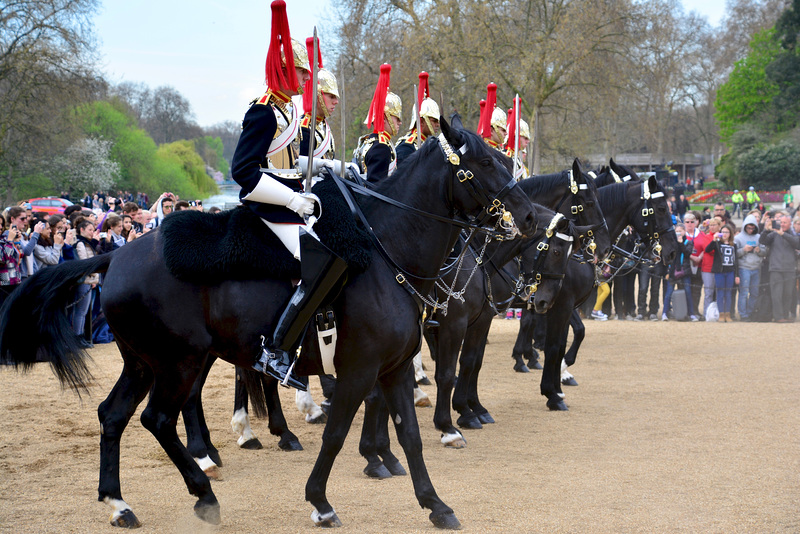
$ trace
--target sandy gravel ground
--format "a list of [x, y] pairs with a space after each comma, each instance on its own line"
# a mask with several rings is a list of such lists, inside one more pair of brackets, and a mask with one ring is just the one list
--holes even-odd
[[[588, 322], [586, 342], [573, 371], [580, 385], [566, 390], [570, 412], [550, 413], [538, 391], [539, 372], [523, 375], [512, 372], [510, 354], [518, 322], [498, 319], [493, 326], [481, 381], [482, 400], [498, 422], [481, 430], [465, 432], [469, 447], [459, 450], [444, 449], [432, 424], [433, 409], [418, 408], [428, 469], [440, 497], [453, 508], [467, 532], [615, 533], [670, 532], [733, 533], [800, 532], [800, 368], [796, 365], [800, 325], [598, 322]], [[70, 391], [63, 391], [46, 365], [26, 375], [0, 369], [0, 532], [109, 533], [109, 507], [96, 501], [99, 429], [95, 411], [118, 377], [121, 361], [114, 344], [93, 348], [95, 380], [90, 396], [80, 400]], [[212, 485], [222, 507], [222, 526], [206, 525], [192, 515], [195, 499], [189, 495], [176, 469], [135, 416], [123, 438], [121, 473], [124, 497], [144, 524], [140, 532], [181, 533], [317, 532], [309, 517], [313, 508], [303, 500], [304, 486], [320, 446], [321, 427], [306, 424], [294, 406], [292, 392], [281, 393], [288, 421], [306, 449], [302, 452], [282, 453], [262, 420], [253, 425], [266, 447], [262, 451], [239, 450], [229, 426], [233, 399], [233, 368], [218, 362], [204, 392], [206, 415], [214, 441], [224, 458], [223, 480]], [[430, 532], [435, 530], [415, 501], [409, 476], [375, 482], [361, 474], [365, 463], [357, 452], [360, 414], [332, 473], [327, 495], [344, 524], [340, 532]], [[433, 398], [436, 387], [424, 387]]]

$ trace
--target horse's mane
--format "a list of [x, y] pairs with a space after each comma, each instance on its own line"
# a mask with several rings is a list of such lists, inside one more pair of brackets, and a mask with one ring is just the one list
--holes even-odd
[[532, 198], [536, 198], [537, 195], [546, 192], [559, 185], [563, 185], [566, 170], [561, 172], [549, 174], [532, 176], [527, 179], [521, 180], [518, 184], [527, 195]]
[[625, 182], [623, 183], [615, 183], [605, 186], [597, 188], [597, 197], [604, 212], [609, 207], [626, 203], [628, 186], [630, 182]]

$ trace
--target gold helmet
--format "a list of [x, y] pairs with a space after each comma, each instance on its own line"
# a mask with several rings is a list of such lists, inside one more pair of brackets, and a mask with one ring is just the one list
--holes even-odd
[[521, 119], [520, 119], [519, 123], [519, 127], [520, 131], [519, 132], [520, 137], [524, 137], [530, 140], [531, 138], [529, 126], [527, 122]]
[[402, 119], [402, 102], [399, 96], [392, 92], [387, 92], [384, 110], [387, 115], [396, 117]]
[[[296, 68], [300, 68], [310, 72], [308, 53], [305, 45], [304, 45], [292, 37], [292, 48], [294, 59], [294, 65]], [[282, 53], [282, 61], [285, 66], [285, 57]]]
[[317, 74], [319, 93], [327, 93], [339, 98], [339, 96], [337, 80], [334, 74], [326, 69], [320, 69]]
[[501, 128], [504, 130], [506, 129], [507, 119], [506, 113], [497, 106], [493, 111], [491, 117], [491, 126], [494, 128]]

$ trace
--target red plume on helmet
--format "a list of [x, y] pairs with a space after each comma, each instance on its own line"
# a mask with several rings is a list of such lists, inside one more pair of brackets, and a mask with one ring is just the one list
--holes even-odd
[[485, 138], [491, 138], [491, 119], [496, 103], [496, 98], [497, 86], [494, 82], [487, 85], [487, 93], [486, 104], [482, 111], [482, 121], [481, 119], [482, 128], [478, 133]]
[[[309, 78], [304, 87], [303, 98], [303, 103], [304, 113], [311, 113], [313, 103], [313, 99], [316, 95], [317, 91], [313, 91], [312, 84], [313, 79]], [[306, 42], [307, 53], [309, 60], [309, 71], [313, 73], [313, 59], [314, 37], [307, 37]], [[321, 56], [321, 49], [319, 44], [319, 40], [317, 37], [317, 51], [318, 69], [324, 68], [323, 67]]]
[[506, 126], [508, 137], [506, 147], [513, 150], [516, 144], [517, 118], [520, 112], [520, 101], [518, 97], [514, 97], [514, 108], [509, 109], [507, 121], [507, 128]]
[[417, 101], [417, 107], [418, 113], [421, 108], [422, 101], [426, 98], [430, 96], [429, 83], [429, 74], [423, 71], [419, 73], [419, 83]]
[[483, 127], [485, 119], [485, 114], [486, 100], [482, 99], [479, 103], [480, 108], [479, 121], [477, 131], [480, 135], [483, 130]]
[[389, 89], [391, 65], [387, 64], [383, 64], [380, 68], [380, 74], [378, 83], [372, 100], [367, 118], [367, 123], [368, 127], [374, 125], [373, 132], [380, 132], [385, 129], [384, 108], [385, 110], [386, 97]]
[[[296, 91], [299, 85], [294, 66], [294, 58], [290, 33], [286, 11], [286, 4], [284, 0], [274, 0], [271, 5], [272, 17], [271, 38], [267, 55], [265, 69], [267, 85], [270, 89]], [[281, 51], [285, 57], [286, 73], [283, 73]]]

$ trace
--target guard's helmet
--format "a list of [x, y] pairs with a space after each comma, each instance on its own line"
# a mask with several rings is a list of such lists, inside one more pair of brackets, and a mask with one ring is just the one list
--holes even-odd
[[334, 74], [326, 69], [320, 69], [317, 74], [318, 82], [319, 92], [331, 94], [336, 97], [339, 98], [338, 86], [336, 78]]
[[520, 127], [520, 130], [519, 135], [530, 140], [531, 138], [529, 126], [527, 122], [521, 119], [520, 119], [519, 123]]
[[495, 129], [501, 129], [506, 130], [507, 118], [506, 114], [503, 110], [497, 107], [492, 111], [491, 120], [491, 127]]

